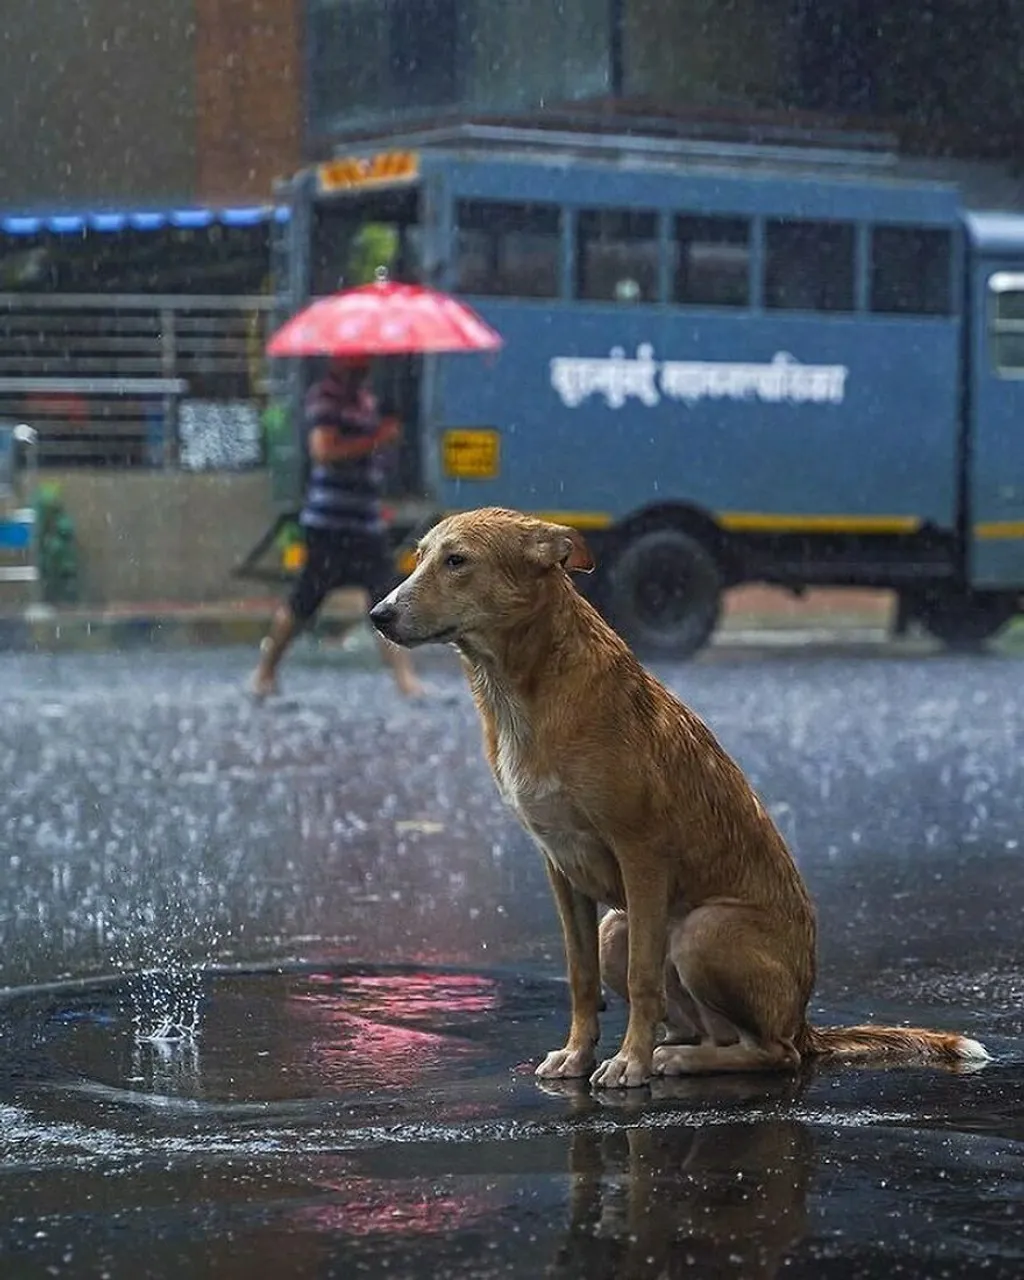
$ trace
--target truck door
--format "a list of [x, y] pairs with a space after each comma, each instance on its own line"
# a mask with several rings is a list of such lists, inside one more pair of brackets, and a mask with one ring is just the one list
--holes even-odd
[[970, 461], [970, 505], [971, 519], [969, 569], [970, 585], [977, 589], [1024, 589], [1024, 273], [1019, 262], [1009, 267], [989, 261], [975, 267], [974, 298], [972, 447]]

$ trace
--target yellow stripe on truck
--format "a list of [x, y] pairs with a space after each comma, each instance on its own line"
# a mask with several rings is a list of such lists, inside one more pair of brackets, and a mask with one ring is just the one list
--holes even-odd
[[[918, 532], [924, 522], [917, 516], [860, 516], [836, 514], [809, 515], [743, 512], [720, 512], [716, 518], [721, 527], [733, 532], [817, 533], [845, 533], [904, 534]], [[572, 526], [582, 531], [608, 529], [616, 522], [609, 513], [586, 511], [546, 511], [534, 513], [541, 519]]]
[[615, 522], [610, 514], [599, 512], [546, 511], [534, 513], [539, 519], [553, 523], [570, 526], [582, 531], [607, 529]]
[[[917, 516], [820, 514], [813, 515], [778, 513], [738, 512], [719, 512], [716, 518], [718, 525], [728, 531], [738, 533], [813, 534], [911, 534], [919, 531], [924, 522]], [[596, 531], [611, 528], [616, 520], [610, 513], [596, 511], [540, 511], [531, 513], [540, 519], [576, 528], [582, 531]], [[980, 538], [1024, 537], [1024, 521], [995, 523], [975, 526], [975, 535]], [[408, 574], [416, 564], [412, 548], [403, 548], [398, 557], [399, 571]]]
[[974, 536], [980, 540], [992, 540], [1024, 538], [1024, 521], [982, 522], [974, 526]]
[[914, 516], [862, 516], [835, 514], [806, 515], [744, 512], [721, 512], [717, 517], [718, 523], [727, 530], [734, 532], [868, 534], [905, 534], [917, 532], [923, 526], [921, 518]]

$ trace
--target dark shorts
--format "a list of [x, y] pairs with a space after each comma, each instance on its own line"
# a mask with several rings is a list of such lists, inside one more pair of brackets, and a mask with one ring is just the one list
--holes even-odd
[[315, 528], [304, 528], [307, 553], [306, 561], [290, 593], [289, 602], [293, 614], [299, 622], [306, 622], [312, 618], [330, 592], [342, 588], [363, 588], [367, 593], [371, 607], [389, 593], [402, 577], [395, 567], [386, 534], [340, 532]]

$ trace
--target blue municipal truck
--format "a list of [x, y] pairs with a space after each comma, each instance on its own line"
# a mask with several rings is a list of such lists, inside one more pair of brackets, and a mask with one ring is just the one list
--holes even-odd
[[[886, 150], [728, 144], [667, 137], [464, 123], [404, 137], [380, 138], [294, 176], [279, 194], [290, 211], [278, 250], [279, 322], [315, 296], [366, 280], [381, 265], [395, 278], [425, 281], [465, 299], [505, 336], [502, 352], [386, 361], [382, 394], [406, 424], [406, 445], [394, 492], [419, 499], [396, 526], [400, 540], [440, 513], [492, 503], [548, 515], [585, 531], [600, 568], [586, 588], [613, 623], [646, 655], [690, 655], [715, 629], [724, 589], [746, 582], [892, 588], [901, 612], [949, 645], [980, 644], [1024, 608], [1024, 214], [974, 210], [958, 182], [923, 177]], [[296, 422], [304, 365], [280, 360], [274, 374]], [[276, 457], [295, 483], [278, 491], [293, 502], [301, 450], [290, 435]]]

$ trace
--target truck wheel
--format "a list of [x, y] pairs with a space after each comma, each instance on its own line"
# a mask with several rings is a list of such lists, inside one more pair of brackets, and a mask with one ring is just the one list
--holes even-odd
[[1019, 609], [1015, 597], [996, 593], [957, 593], [951, 592], [926, 596], [915, 604], [914, 610], [923, 626], [950, 650], [976, 650], [997, 634]]
[[678, 529], [666, 527], [639, 532], [626, 543], [610, 562], [601, 594], [608, 620], [638, 654], [658, 658], [687, 658], [708, 643], [720, 616], [723, 578], [716, 560], [697, 539]]

